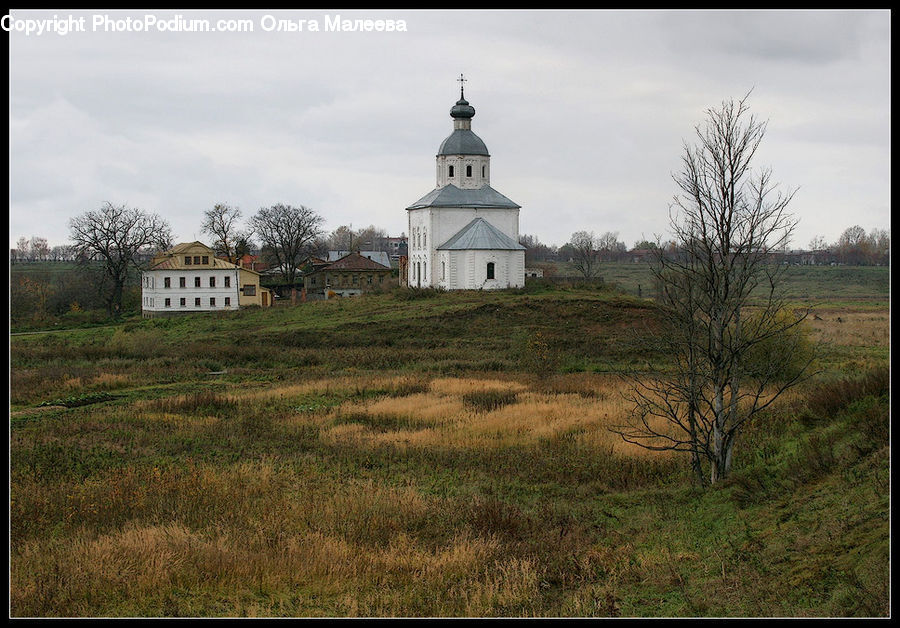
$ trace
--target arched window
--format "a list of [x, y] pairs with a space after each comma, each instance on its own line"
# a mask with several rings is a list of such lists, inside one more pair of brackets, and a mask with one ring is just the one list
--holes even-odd
[[445, 280], [445, 263], [443, 260], [441, 263], [441, 279], [442, 281]]
[[467, 165], [466, 168], [466, 177], [472, 177], [472, 167], [471, 165]]
[[494, 279], [495, 277], [495, 266], [494, 262], [488, 262], [487, 265], [487, 279]]
[[482, 178], [485, 178], [486, 176], [486, 167], [484, 164], [482, 167], [482, 175], [481, 173]]
[[449, 166], [448, 175], [451, 178], [455, 177], [454, 176], [454, 166], [452, 165]]

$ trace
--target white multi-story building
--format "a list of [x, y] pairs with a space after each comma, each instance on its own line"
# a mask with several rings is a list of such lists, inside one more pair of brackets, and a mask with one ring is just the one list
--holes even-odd
[[453, 132], [441, 145], [436, 158], [437, 187], [407, 208], [409, 224], [407, 273], [400, 280], [411, 287], [440, 287], [446, 289], [492, 289], [525, 286], [524, 247], [518, 243], [520, 206], [492, 188], [490, 184], [490, 156], [485, 144], [470, 128], [476, 110], [465, 100], [462, 88], [460, 98], [450, 111], [454, 126]]
[[176, 245], [173, 249], [155, 256], [148, 270], [142, 272], [142, 312], [145, 317], [163, 316], [171, 314], [231, 310], [253, 305], [265, 307], [272, 305], [272, 292], [261, 286], [259, 273], [216, 258], [213, 249], [199, 242]]

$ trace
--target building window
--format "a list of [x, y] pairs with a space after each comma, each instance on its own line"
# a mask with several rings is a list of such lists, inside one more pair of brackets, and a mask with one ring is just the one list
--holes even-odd
[[455, 177], [454, 176], [454, 166], [452, 165], [449, 166], [448, 175], [451, 178]]
[[208, 265], [209, 263], [209, 257], [207, 256], [202, 256], [202, 264], [204, 265]]
[[190, 265], [192, 264], [192, 260], [191, 256], [185, 256], [184, 260], [184, 264], [186, 265]]
[[164, 287], [167, 288], [171, 288], [171, 278], [169, 277], [165, 277], [164, 280]]
[[201, 307], [201, 300], [198, 296], [196, 299], [195, 297], [195, 304], [194, 302], [195, 307]]
[[215, 277], [211, 276], [210, 278], [209, 276], [209, 287], [211, 288], [215, 288], [216, 284], [216, 282]]
[[199, 277], [195, 277], [194, 282], [194, 287], [201, 287], [201, 278]]
[[210, 307], [215, 307], [216, 305], [216, 300], [215, 298], [211, 298], [210, 297], [209, 302]]
[[185, 307], [186, 305], [186, 298], [180, 298], [180, 305], [181, 307]]
[[169, 298], [165, 298], [165, 307], [171, 307], [171, 299]]
[[224, 303], [225, 307], [229, 307], [231, 305], [231, 301], [230, 297], [225, 297], [224, 299]]
[[193, 264], [195, 265], [199, 265], [201, 262], [201, 257], [199, 256], [194, 256], [193, 259]]
[[185, 288], [186, 286], [186, 278], [184, 277], [180, 277], [179, 280], [179, 284], [180, 288]]
[[494, 279], [495, 277], [495, 266], [494, 262], [490, 262], [488, 263], [487, 264], [487, 279]]
[[445, 280], [445, 263], [443, 260], [441, 263], [441, 279], [442, 281]]
[[225, 276], [224, 279], [224, 287], [229, 288], [230, 288], [230, 276]]
[[472, 167], [471, 165], [467, 165], [466, 168], [466, 177], [472, 177]]
[[243, 291], [244, 296], [256, 296], [256, 286], [253, 284], [248, 284], [244, 286]]
[[482, 175], [481, 173], [482, 178], [485, 178], [486, 174], [486, 166], [483, 165], [482, 168]]

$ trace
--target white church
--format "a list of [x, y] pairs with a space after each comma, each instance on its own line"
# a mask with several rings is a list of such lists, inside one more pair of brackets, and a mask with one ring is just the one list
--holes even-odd
[[498, 289], [525, 286], [525, 248], [518, 243], [520, 206], [490, 186], [490, 155], [485, 144], [470, 128], [476, 110], [465, 100], [462, 75], [460, 98], [450, 110], [453, 126], [453, 133], [443, 141], [436, 157], [437, 187], [407, 208], [409, 222], [408, 261], [406, 282], [409, 287], [435, 287], [449, 290], [466, 289]]

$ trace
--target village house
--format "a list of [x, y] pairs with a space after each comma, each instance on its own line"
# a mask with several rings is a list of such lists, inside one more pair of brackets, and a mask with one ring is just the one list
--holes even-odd
[[234, 310], [249, 306], [267, 307], [273, 305], [272, 292], [260, 285], [260, 276], [258, 272], [232, 264], [216, 257], [212, 249], [200, 242], [182, 243], [154, 257], [148, 269], [142, 273], [142, 314], [147, 318], [188, 313]]
[[331, 262], [320, 260], [310, 260], [304, 275], [304, 285], [307, 295], [312, 296], [320, 295], [326, 298], [333, 296], [353, 296], [379, 289], [388, 286], [391, 278], [391, 268], [364, 256], [356, 251]]

